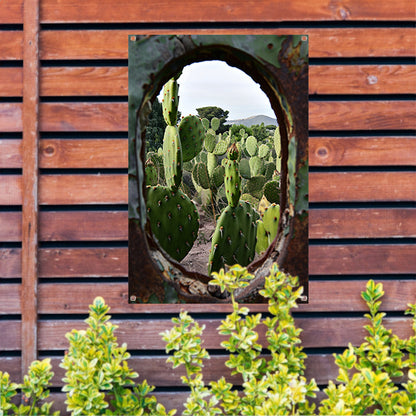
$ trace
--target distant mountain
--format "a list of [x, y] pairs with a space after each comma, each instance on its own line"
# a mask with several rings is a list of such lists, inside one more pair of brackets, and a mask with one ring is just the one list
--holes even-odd
[[273, 125], [277, 126], [278, 124], [276, 119], [263, 115], [255, 115], [257, 116], [252, 116], [247, 118], [235, 120], [227, 120], [226, 124], [230, 125], [235, 124], [241, 124], [250, 127], [253, 125], [261, 125], [263, 122], [265, 126], [269, 125]]

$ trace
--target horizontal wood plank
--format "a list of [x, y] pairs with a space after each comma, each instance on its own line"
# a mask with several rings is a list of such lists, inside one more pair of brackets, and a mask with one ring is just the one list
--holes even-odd
[[411, 244], [376, 244], [372, 245], [368, 244], [358, 245], [353, 244], [351, 245], [334, 245], [330, 246], [320, 245], [309, 245], [309, 275], [332, 275], [355, 274], [412, 274], [416, 273], [415, 253], [416, 246]]
[[13, 320], [7, 319], [5, 320], [0, 320], [0, 333], [8, 335], [0, 337], [0, 351], [4, 352], [5, 351], [19, 351], [21, 348], [21, 320]]
[[10, 61], [23, 59], [23, 31], [7, 30], [0, 30], [0, 60], [10, 60]]
[[[295, 324], [303, 330], [300, 337], [305, 348], [340, 347], [346, 347], [350, 341], [354, 345], [360, 345], [364, 340], [366, 333], [364, 327], [369, 321], [364, 318], [295, 318]], [[165, 344], [161, 338], [160, 333], [171, 328], [172, 324], [170, 320], [153, 319], [124, 321], [113, 319], [113, 323], [119, 326], [115, 333], [120, 344], [125, 342], [130, 350], [164, 350]], [[87, 326], [81, 320], [49, 320], [39, 322], [39, 350], [67, 350], [69, 341], [65, 338], [65, 334], [73, 329], [83, 329]], [[218, 336], [217, 329], [222, 320], [210, 319], [197, 320], [200, 325], [206, 325], [203, 337], [204, 347], [208, 349], [222, 349], [220, 344], [225, 338]], [[412, 335], [411, 318], [404, 317], [402, 318], [385, 318], [383, 322], [388, 329], [392, 329], [397, 335], [405, 339]], [[259, 329], [259, 341], [262, 345], [266, 345], [265, 338], [265, 326], [261, 325]]]
[[313, 137], [309, 137], [309, 166], [416, 166], [416, 137]]
[[316, 239], [331, 238], [329, 239], [348, 238], [412, 238], [416, 237], [416, 209], [406, 208], [397, 208], [393, 209], [385, 208], [375, 208], [373, 209], [311, 209], [309, 212], [309, 238]]
[[416, 73], [414, 65], [335, 65], [316, 66], [312, 65], [309, 68], [309, 94], [405, 94], [416, 93]]
[[309, 202], [327, 202], [336, 201], [340, 202], [355, 201], [416, 201], [416, 172], [411, 171], [407, 172], [314, 172], [309, 174]]
[[[111, 309], [110, 314], [125, 313], [150, 312], [178, 313], [182, 307], [181, 305], [148, 305], [128, 304], [128, 283], [98, 283], [47, 283], [39, 285], [39, 314], [53, 314], [60, 313], [75, 314], [84, 313], [97, 295], [103, 297]], [[298, 311], [303, 312], [367, 312], [367, 307], [361, 297], [361, 292], [365, 290], [366, 281], [362, 280], [356, 281], [318, 281], [310, 280], [309, 285], [309, 303], [300, 305]], [[408, 303], [416, 303], [416, 281], [412, 280], [397, 279], [382, 281], [385, 294], [382, 299], [381, 311], [406, 311]], [[190, 304], [186, 307], [189, 312], [232, 312], [232, 305]], [[267, 310], [267, 305], [247, 305], [251, 311], [263, 311]], [[77, 293], [77, 296], [68, 296], [68, 293]], [[348, 302], [343, 301], [348, 298]]]
[[[309, 202], [332, 202], [399, 201], [416, 201], [416, 190], [414, 186], [416, 176], [416, 172], [330, 172], [326, 173], [320, 172], [314, 172], [309, 174]], [[107, 204], [128, 204], [128, 190], [127, 175], [119, 174], [69, 174], [67, 175], [42, 175], [40, 179], [39, 190], [40, 195], [39, 200], [40, 204], [45, 205]], [[5, 175], [0, 182], [0, 205], [21, 205], [21, 177], [17, 175]]]
[[[415, 67], [410, 65], [318, 65], [311, 65], [309, 69], [309, 94], [407, 94], [416, 93], [416, 74]], [[44, 67], [41, 71], [40, 96], [119, 96], [128, 94], [128, 67]], [[3, 82], [7, 86], [8, 79], [14, 77], [19, 83], [19, 72], [6, 67], [3, 75], [0, 70], [0, 87]], [[19, 85], [14, 86], [15, 94], [19, 94]], [[2, 93], [7, 96], [7, 89]], [[10, 91], [8, 95], [13, 95]]]
[[[414, 166], [416, 158], [416, 137], [309, 137], [309, 166]], [[39, 164], [41, 168], [128, 168], [128, 141], [124, 139], [41, 139], [40, 144]], [[21, 139], [0, 140], [0, 168], [22, 168], [21, 147]]]
[[128, 168], [128, 140], [124, 139], [65, 139], [61, 140], [57, 139], [42, 139], [40, 142], [40, 158], [39, 163], [41, 168]]
[[0, 2], [0, 24], [8, 24], [23, 23], [23, 0], [9, 0]]
[[[234, 0], [228, 0], [226, 8], [217, 1], [195, 2], [191, 0], [183, 0], [176, 2], [174, 9], [169, 2], [163, 1], [151, 4], [129, 0], [123, 1], [123, 7], [118, 7], [118, 3], [113, 0], [90, 0], [81, 10], [76, 0], [62, 0], [58, 4], [53, 0], [44, 0], [41, 4], [41, 23], [64, 23], [75, 22], [80, 23], [127, 22], [142, 23], [157, 22], [204, 22], [208, 21], [225, 22], [233, 21], [252, 22], [306, 21], [310, 20], [327, 21], [341, 20], [378, 21], [411, 20], [414, 16], [414, 4], [409, 0], [398, 0], [394, 7], [371, 0], [363, 2], [362, 0], [347, 0], [342, 3], [332, 3], [325, 0], [315, 0], [312, 8], [306, 0], [294, 0], [290, 2], [261, 0], [245, 2]], [[220, 6], [221, 13], [217, 13]]]
[[3, 139], [5, 140], [0, 139], [0, 169], [5, 169], [22, 168], [22, 140], [18, 139]]
[[[381, 274], [411, 274], [416, 272], [416, 268], [414, 260], [415, 245], [409, 244], [354, 244], [348, 245], [309, 245], [309, 275]], [[128, 248], [58, 248], [54, 249], [41, 249], [39, 256], [39, 277], [92, 277], [96, 278], [103, 277], [127, 277], [128, 271]], [[5, 278], [11, 278], [20, 277], [21, 273], [21, 249], [12, 249], [0, 249], [0, 277]]]
[[22, 132], [22, 103], [0, 103], [0, 132]]
[[0, 315], [10, 315], [21, 314], [21, 284], [12, 284], [2, 283], [0, 286], [0, 304], [1, 306], [0, 311]]
[[[414, 129], [414, 120], [416, 116], [416, 106], [414, 102], [405, 100], [393, 101], [313, 101], [309, 103], [309, 130], [354, 130], [381, 129], [385, 130], [398, 129]], [[127, 103], [42, 103], [40, 107], [40, 131], [62, 132], [71, 131], [127, 131]]]
[[21, 212], [10, 212], [4, 211], [6, 212], [0, 212], [0, 242], [18, 242], [22, 240], [22, 216]]
[[21, 97], [23, 90], [23, 73], [22, 68], [0, 67], [0, 97]]
[[[199, 29], [174, 30], [176, 34], [272, 34], [279, 35], [304, 34], [309, 36], [309, 56], [313, 58], [324, 57], [409, 57], [414, 56], [414, 46], [416, 39], [416, 30], [412, 28], [330, 28], [324, 29], [299, 27], [301, 28], [273, 29]], [[128, 36], [132, 34], [132, 30], [49, 30], [40, 32], [40, 57], [45, 60], [110, 59], [128, 59]], [[134, 34], [140, 35], [159, 34], [171, 34], [172, 30], [148, 29], [146, 30], [135, 30]]]

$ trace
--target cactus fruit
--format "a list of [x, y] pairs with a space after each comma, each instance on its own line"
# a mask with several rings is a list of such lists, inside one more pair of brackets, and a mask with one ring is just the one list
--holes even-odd
[[228, 205], [223, 211], [218, 220], [216, 229], [213, 235], [211, 249], [209, 257], [208, 273], [217, 272], [226, 265], [240, 264], [242, 266], [246, 266], [254, 259], [255, 251], [257, 227], [256, 221], [259, 217], [259, 215], [248, 202], [242, 201], [235, 207]]
[[264, 185], [263, 192], [263, 193], [267, 200], [271, 203], [279, 204], [280, 202], [280, 188], [279, 183], [277, 180], [273, 180], [268, 182]]
[[178, 106], [179, 102], [178, 89], [179, 87], [177, 82], [173, 77], [164, 85], [163, 92], [162, 106], [163, 116], [165, 121], [167, 125], [172, 126], [176, 126], [177, 122], [178, 114]]
[[178, 189], [182, 179], [182, 155], [181, 144], [179, 136], [178, 128], [175, 126], [166, 126], [163, 142], [163, 153], [165, 176], [167, 185], [174, 191]]
[[179, 134], [181, 142], [183, 163], [192, 160], [201, 150], [204, 142], [205, 132], [201, 121], [198, 117], [193, 115], [189, 115], [182, 119], [179, 125]]
[[158, 241], [161, 247], [173, 258], [178, 261], [181, 261], [191, 249], [198, 234], [199, 226], [199, 216], [194, 204], [182, 191], [178, 190], [174, 192], [167, 187], [161, 186], [147, 187], [147, 212], [149, 219], [152, 232]]
[[237, 147], [234, 142], [230, 147], [228, 151], [228, 158], [225, 162], [225, 176], [224, 180], [227, 200], [229, 205], [232, 207], [237, 207], [241, 194], [241, 177], [238, 170], [238, 162], [239, 152]]
[[266, 250], [274, 240], [277, 234], [280, 216], [280, 206], [276, 204], [272, 204], [265, 210], [262, 216], [262, 219], [257, 221], [257, 237], [256, 252], [260, 254]]

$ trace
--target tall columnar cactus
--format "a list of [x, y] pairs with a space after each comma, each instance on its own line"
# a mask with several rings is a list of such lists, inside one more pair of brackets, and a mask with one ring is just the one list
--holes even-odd
[[259, 216], [248, 201], [240, 201], [241, 189], [241, 178], [238, 171], [238, 162], [239, 152], [237, 147], [233, 143], [228, 152], [228, 159], [225, 166], [225, 185], [228, 204], [219, 217], [213, 237], [209, 258], [208, 273], [217, 272], [226, 265], [239, 264], [243, 266], [247, 265], [254, 259], [255, 251], [257, 226], [256, 222]]
[[199, 216], [194, 204], [182, 191], [178, 190], [175, 192], [167, 187], [161, 186], [155, 186], [147, 188], [147, 211], [152, 231], [162, 248], [175, 260], [180, 261], [185, 257], [192, 247], [198, 233], [199, 227]]

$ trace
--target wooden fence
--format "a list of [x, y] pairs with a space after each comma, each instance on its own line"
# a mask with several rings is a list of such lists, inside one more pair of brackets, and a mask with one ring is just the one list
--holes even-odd
[[[158, 333], [170, 326], [170, 318], [180, 310], [176, 305], [127, 305], [127, 58], [128, 34], [201, 33], [309, 34], [310, 58], [309, 148], [310, 178], [309, 305], [302, 305], [295, 313], [297, 324], [303, 328], [303, 344], [309, 354], [307, 375], [323, 385], [337, 376], [331, 352], [362, 341], [365, 306], [359, 295], [369, 277], [383, 282], [386, 293], [382, 309], [387, 312], [386, 324], [402, 336], [409, 336], [412, 327], [403, 312], [416, 297], [416, 166], [415, 107], [416, 80], [414, 60], [416, 37], [412, 22], [416, 18], [413, 0], [389, 2], [367, 0], [257, 1], [180, 0], [174, 4], [164, 0], [159, 2], [99, 0], [12, 0], [0, 2], [0, 335], [0, 370], [9, 371], [14, 381], [20, 381], [32, 359], [51, 356], [55, 371], [53, 396], [61, 409], [65, 397], [60, 391], [63, 370], [57, 366], [67, 347], [65, 332], [82, 326], [89, 305], [98, 294], [111, 306], [120, 342], [127, 342], [132, 355], [131, 366], [156, 387], [158, 396], [169, 408], [181, 405], [184, 395], [178, 373], [165, 364], [164, 345]], [[188, 305], [186, 309], [207, 326], [204, 345], [215, 353], [205, 369], [207, 379], [216, 379], [225, 372], [224, 358], [215, 329], [230, 307], [214, 305]]]

